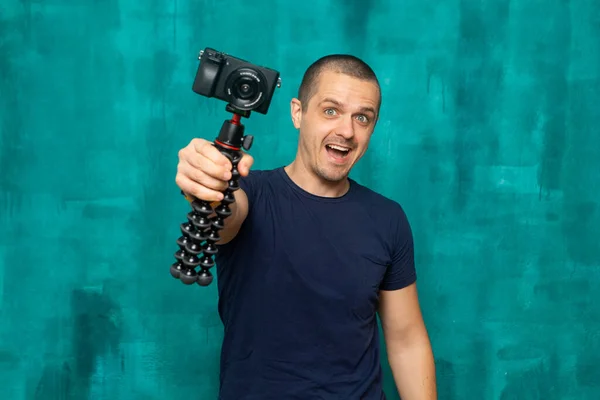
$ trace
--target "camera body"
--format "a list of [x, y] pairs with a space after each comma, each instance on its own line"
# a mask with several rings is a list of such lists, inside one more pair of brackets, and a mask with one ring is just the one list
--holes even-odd
[[208, 47], [200, 52], [200, 63], [194, 81], [192, 89], [195, 93], [207, 97], [213, 97], [226, 102], [235, 109], [246, 112], [253, 111], [263, 114], [267, 114], [275, 89], [281, 85], [280, 75], [279, 71], [250, 63], [246, 61]]

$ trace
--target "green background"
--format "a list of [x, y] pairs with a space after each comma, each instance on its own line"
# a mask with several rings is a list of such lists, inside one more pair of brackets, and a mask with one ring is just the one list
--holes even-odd
[[[216, 308], [216, 287], [185, 287], [169, 276], [179, 226], [189, 209], [174, 183], [178, 151], [196, 136], [213, 140], [226, 116], [223, 103], [195, 95], [191, 90], [199, 49], [209, 46], [281, 71], [283, 83], [267, 116], [255, 114], [245, 123], [254, 136], [255, 169], [286, 165], [294, 156], [297, 137], [289, 116], [289, 103], [307, 66], [322, 54], [348, 51], [369, 61], [382, 82], [384, 108], [369, 151], [353, 172], [354, 178], [404, 205], [415, 233], [421, 299], [436, 358], [440, 399], [600, 399], [600, 202], [600, 1], [472, 1], [263, 1], [27, 1], [3, 0], [0, 6], [0, 389], [3, 399], [215, 399], [217, 391], [221, 327]], [[388, 364], [384, 364], [388, 399], [397, 399]]]

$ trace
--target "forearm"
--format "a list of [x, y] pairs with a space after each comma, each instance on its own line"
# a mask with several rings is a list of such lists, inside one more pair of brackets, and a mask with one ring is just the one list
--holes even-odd
[[412, 338], [407, 338], [400, 340], [388, 340], [387, 347], [388, 361], [390, 365], [398, 392], [403, 400], [437, 400], [437, 394], [434, 359], [430, 342], [426, 333], [414, 333]]
[[224, 220], [224, 227], [219, 233], [221, 240], [216, 244], [225, 244], [232, 240], [238, 233], [242, 224], [246, 218], [248, 213], [248, 200], [245, 192], [241, 189], [234, 192], [235, 202], [228, 204], [232, 214]]

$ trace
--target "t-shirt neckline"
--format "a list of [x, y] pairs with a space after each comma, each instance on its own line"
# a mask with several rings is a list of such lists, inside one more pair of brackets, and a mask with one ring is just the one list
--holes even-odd
[[350, 178], [348, 178], [349, 182], [349, 189], [343, 195], [336, 197], [329, 197], [316, 195], [309, 192], [304, 189], [295, 183], [289, 176], [285, 170], [285, 166], [281, 166], [277, 168], [277, 171], [284, 181], [287, 183], [289, 187], [297, 193], [307, 198], [321, 202], [337, 203], [338, 202], [348, 201], [352, 196], [356, 189], [356, 182]]

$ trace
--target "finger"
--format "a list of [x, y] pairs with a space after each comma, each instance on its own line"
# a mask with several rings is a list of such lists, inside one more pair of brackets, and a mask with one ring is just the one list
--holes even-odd
[[182, 161], [186, 162], [195, 168], [202, 168], [202, 163], [205, 158], [205, 157], [200, 154], [199, 152], [193, 151], [188, 151], [186, 148], [186, 151], [180, 154], [180, 161]]
[[230, 160], [215, 147], [211, 144], [206, 144], [208, 145], [200, 146], [199, 153], [213, 162], [218, 165], [224, 166], [227, 170], [231, 170], [232, 166]]
[[[204, 141], [199, 144], [194, 141], [193, 146], [191, 149], [188, 147], [180, 151], [179, 158], [182, 160], [186, 161], [193, 166], [197, 168], [202, 168], [203, 164], [207, 158], [204, 154], [203, 146], [211, 146], [210, 143]], [[208, 143], [205, 145], [201, 143]]]
[[188, 164], [183, 164], [178, 168], [178, 172], [186, 177], [196, 183], [204, 186], [210, 189], [218, 191], [224, 191], [228, 186], [228, 182], [222, 178], [212, 176], [204, 171], [199, 169], [194, 168]]
[[246, 153], [244, 153], [242, 158], [239, 162], [238, 165], [238, 169], [239, 173], [243, 176], [247, 176], [249, 173], [250, 169], [253, 164], [254, 160], [252, 156]]
[[[189, 166], [196, 170], [202, 171], [207, 175], [219, 180], [229, 180], [231, 177], [231, 172], [230, 167], [225, 166], [220, 164], [216, 164], [215, 162], [201, 154], [196, 154], [196, 157], [185, 158], [185, 160]], [[186, 164], [185, 162], [181, 164]]]
[[206, 187], [195, 182], [186, 176], [182, 174], [178, 174], [176, 178], [176, 182], [178, 186], [183, 192], [192, 196], [198, 199], [208, 201], [221, 201], [223, 198], [223, 194], [220, 192]]

